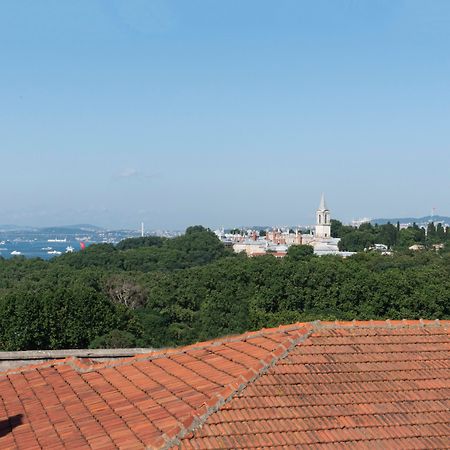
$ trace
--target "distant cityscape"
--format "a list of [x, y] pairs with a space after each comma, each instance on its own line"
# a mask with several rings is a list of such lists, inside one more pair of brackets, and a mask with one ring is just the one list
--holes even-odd
[[[66, 253], [77, 251], [90, 245], [103, 243], [116, 244], [124, 239], [146, 236], [155, 236], [171, 238], [182, 235], [185, 231], [177, 230], [155, 229], [145, 230], [143, 222], [137, 230], [125, 229], [111, 230], [88, 224], [46, 227], [42, 228], [11, 225], [0, 225], [0, 257], [7, 258], [15, 256], [36, 257], [47, 259]], [[353, 252], [341, 252], [338, 248], [339, 238], [331, 237], [331, 213], [322, 194], [319, 207], [316, 212], [316, 225], [278, 226], [273, 227], [256, 225], [214, 230], [219, 239], [227, 246], [233, 248], [236, 253], [245, 252], [250, 256], [257, 256], [269, 253], [278, 258], [286, 256], [288, 249], [291, 245], [299, 245], [304, 244], [311, 245], [316, 255], [335, 254], [348, 257]], [[352, 220], [349, 225], [357, 228], [365, 223], [384, 225], [388, 223], [398, 225], [400, 229], [407, 228], [415, 224], [419, 227], [426, 228], [429, 223], [441, 224], [445, 227], [450, 226], [450, 217], [438, 215], [430, 215], [418, 218], [411, 217], [403, 218], [380, 218], [376, 219], [364, 218]]]
[[216, 234], [224, 244], [233, 248], [234, 252], [239, 253], [244, 252], [249, 256], [258, 256], [267, 254], [271, 254], [278, 258], [282, 258], [286, 256], [290, 246], [295, 245], [308, 245], [312, 246], [316, 255], [323, 255], [330, 254], [339, 255], [345, 257], [354, 253], [350, 252], [343, 252], [339, 250], [338, 245], [340, 239], [331, 236], [331, 213], [326, 203], [324, 194], [322, 194], [319, 206], [316, 212], [316, 223], [314, 228], [305, 228], [297, 227], [293, 229], [289, 227], [285, 228], [276, 228], [264, 230], [232, 230], [228, 233], [223, 230], [216, 231]]
[[[45, 259], [49, 259], [55, 256], [79, 250], [94, 244], [106, 243], [109, 244], [116, 244], [124, 239], [129, 238], [138, 237], [142, 235], [142, 230], [109, 230], [91, 225], [82, 225], [47, 227], [43, 228], [23, 227], [19, 227], [12, 225], [0, 225], [0, 257], [8, 258], [13, 256], [38, 257]], [[170, 238], [182, 234], [182, 231], [152, 230], [145, 233], [147, 235], [161, 236]]]

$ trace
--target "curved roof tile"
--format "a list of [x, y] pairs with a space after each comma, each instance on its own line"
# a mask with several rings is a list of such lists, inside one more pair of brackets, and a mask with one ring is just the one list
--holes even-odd
[[374, 446], [385, 448], [446, 447], [450, 441], [450, 355], [449, 322], [428, 321], [301, 323], [210, 341], [176, 349], [167, 349], [101, 364], [84, 363], [73, 358], [19, 368], [0, 374], [0, 448], [140, 449], [145, 448], [226, 448], [342, 446], [346, 448]]

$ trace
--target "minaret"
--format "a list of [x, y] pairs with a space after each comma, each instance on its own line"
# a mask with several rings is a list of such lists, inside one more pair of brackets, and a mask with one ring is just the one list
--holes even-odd
[[331, 236], [331, 221], [330, 212], [326, 205], [325, 200], [323, 192], [322, 194], [320, 204], [316, 214], [315, 239], [329, 239]]

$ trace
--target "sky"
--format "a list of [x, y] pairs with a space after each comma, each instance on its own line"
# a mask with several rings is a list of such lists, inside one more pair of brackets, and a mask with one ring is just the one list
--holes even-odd
[[0, 224], [43, 226], [89, 223], [110, 228], [138, 228], [143, 220], [147, 229], [181, 229], [198, 223], [210, 227], [252, 225], [311, 225], [323, 191], [333, 216], [346, 222], [356, 218], [425, 216], [435, 207], [438, 214], [450, 215], [450, 2], [446, 0], [219, 0], [0, 0]]

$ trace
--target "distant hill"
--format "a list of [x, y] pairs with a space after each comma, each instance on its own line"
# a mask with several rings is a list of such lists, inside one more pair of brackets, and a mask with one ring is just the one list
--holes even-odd
[[0, 224], [0, 231], [14, 231], [18, 230], [29, 231], [34, 231], [38, 229], [39, 228], [34, 227], [24, 226], [15, 225], [11, 224]]
[[444, 216], [438, 216], [440, 215], [433, 216], [429, 215], [429, 216], [420, 217], [392, 218], [379, 218], [371, 220], [371, 223], [374, 224], [383, 225], [388, 223], [395, 224], [399, 222], [402, 224], [411, 223], [415, 223], [419, 225], [428, 223], [432, 221], [434, 222], [438, 222], [450, 224], [450, 217]]
[[105, 230], [103, 229], [105, 228], [90, 224], [77, 224], [73, 225], [69, 225], [66, 227], [70, 228], [74, 228], [90, 230]]
[[58, 226], [39, 228], [39, 231], [43, 233], [65, 233], [72, 234], [80, 232], [97, 232], [103, 230], [103, 228], [93, 225], [87, 224], [75, 224], [77, 225]]
[[51, 233], [70, 234], [82, 233], [89, 232], [93, 233], [105, 230], [104, 228], [89, 224], [80, 224], [59, 226], [43, 227], [37, 227], [23, 226], [11, 224], [5, 224], [0, 226], [0, 231], [7, 232], [19, 232], [19, 231], [40, 233], [47, 234]]

